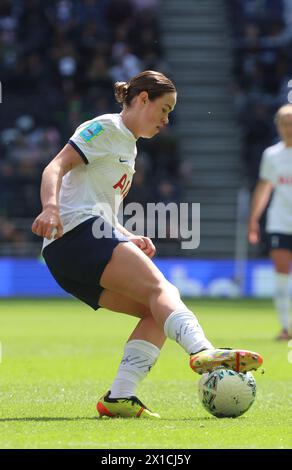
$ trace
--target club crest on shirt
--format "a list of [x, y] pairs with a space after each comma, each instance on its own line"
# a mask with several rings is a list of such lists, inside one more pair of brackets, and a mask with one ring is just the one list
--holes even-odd
[[99, 135], [104, 131], [104, 129], [101, 124], [97, 121], [94, 122], [89, 125], [89, 126], [84, 129], [80, 133], [81, 138], [86, 142], [88, 142], [92, 140]]

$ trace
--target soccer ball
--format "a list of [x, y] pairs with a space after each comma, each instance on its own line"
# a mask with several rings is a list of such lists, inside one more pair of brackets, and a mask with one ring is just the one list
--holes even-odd
[[209, 373], [203, 374], [198, 384], [200, 401], [206, 410], [213, 415], [219, 418], [228, 417], [238, 417], [247, 411], [251, 406], [255, 399], [256, 393], [256, 383], [254, 377], [250, 372], [244, 373], [238, 373], [232, 370], [222, 369], [217, 369]]

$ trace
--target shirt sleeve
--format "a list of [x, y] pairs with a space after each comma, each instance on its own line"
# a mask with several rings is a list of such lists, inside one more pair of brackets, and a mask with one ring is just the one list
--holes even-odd
[[275, 165], [273, 157], [273, 155], [266, 151], [263, 153], [260, 165], [259, 175], [260, 179], [268, 181], [270, 181], [274, 186], [277, 180], [277, 177]]
[[94, 120], [89, 123], [83, 124], [77, 128], [75, 132], [69, 140], [69, 144], [77, 151], [86, 164], [90, 164], [99, 158], [109, 153], [109, 148], [110, 144], [108, 136], [108, 132], [100, 121]]

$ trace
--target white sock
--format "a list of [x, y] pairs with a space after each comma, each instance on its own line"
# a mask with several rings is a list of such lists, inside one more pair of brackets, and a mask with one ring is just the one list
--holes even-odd
[[207, 339], [195, 315], [191, 311], [187, 310], [177, 310], [172, 312], [165, 322], [164, 327], [164, 331], [166, 336], [180, 344], [187, 353], [190, 354], [198, 352], [203, 349], [215, 349]]
[[160, 349], [151, 343], [143, 340], [131, 340], [125, 345], [123, 358], [122, 359], [118, 371], [111, 388], [110, 398], [114, 398], [127, 397], [135, 395], [136, 388], [138, 384], [149, 372], [156, 361], [160, 353]]
[[289, 326], [290, 304], [290, 295], [289, 291], [290, 275], [288, 274], [275, 273], [275, 284], [274, 301], [276, 309], [278, 313], [279, 320], [282, 328], [288, 330]]

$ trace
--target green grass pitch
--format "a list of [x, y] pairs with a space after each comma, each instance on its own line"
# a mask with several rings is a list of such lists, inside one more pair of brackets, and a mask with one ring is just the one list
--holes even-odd
[[168, 340], [162, 351], [160, 359], [145, 381], [141, 383], [137, 395], [151, 409], [160, 413], [162, 417], [161, 421], [131, 420], [98, 420], [95, 408], [97, 398], [109, 388], [119, 363], [124, 344], [136, 322], [134, 318], [101, 310], [95, 312], [77, 300], [0, 300], [0, 316], [2, 352], [2, 362], [0, 366], [0, 448], [20, 448], [146, 449], [243, 448], [292, 448], [292, 344], [275, 342], [273, 338], [278, 331], [278, 325], [271, 301], [198, 299], [186, 303], [197, 315], [209, 339], [218, 347], [229, 346], [255, 350], [263, 354], [265, 374], [255, 373], [258, 388], [256, 401], [246, 414], [236, 419], [218, 419], [208, 414], [198, 401], [197, 390], [198, 375], [194, 374], [188, 366], [188, 357], [178, 345]]

